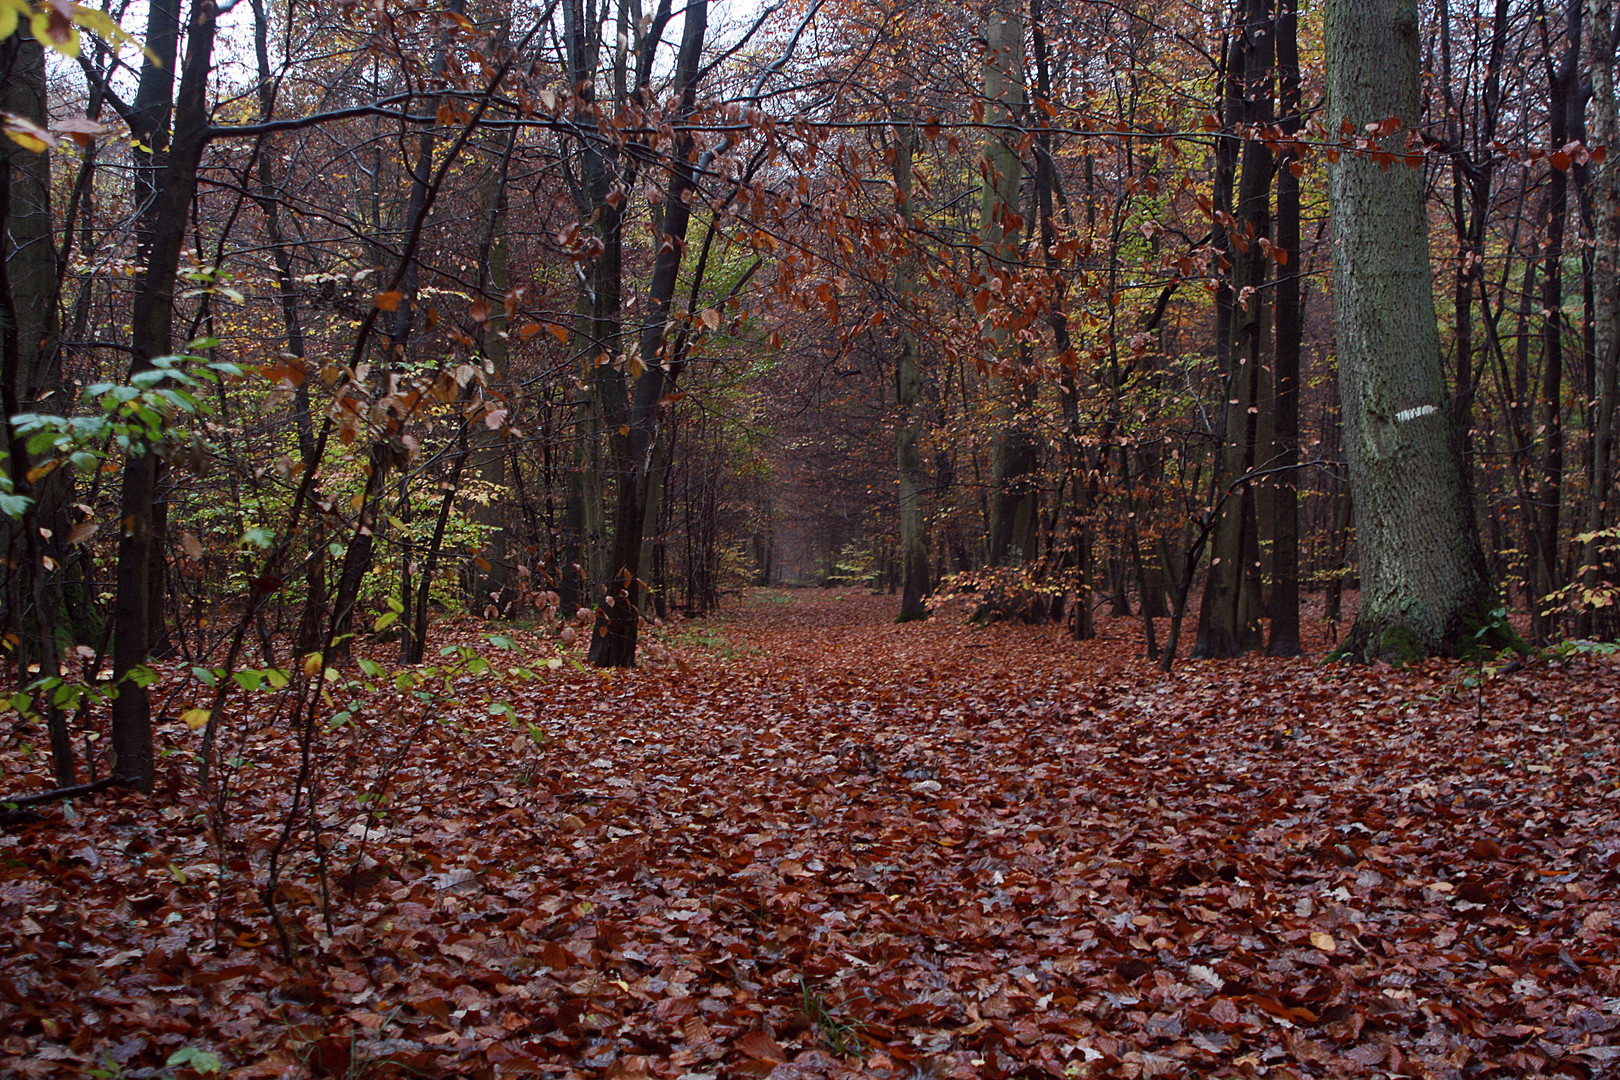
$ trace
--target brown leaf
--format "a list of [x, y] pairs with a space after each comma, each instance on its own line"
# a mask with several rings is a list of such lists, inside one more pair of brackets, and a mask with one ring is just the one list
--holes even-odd
[[751, 1058], [779, 1063], [787, 1061], [785, 1051], [772, 1037], [761, 1030], [755, 1029], [740, 1037], [734, 1044], [734, 1049]]

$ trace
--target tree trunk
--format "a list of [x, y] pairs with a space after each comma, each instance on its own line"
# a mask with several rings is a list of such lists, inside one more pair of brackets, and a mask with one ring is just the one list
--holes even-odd
[[[1588, 536], [1581, 556], [1583, 589], [1595, 598], [1600, 589], [1616, 589], [1615, 541], [1596, 535], [1614, 524], [1613, 491], [1617, 374], [1620, 370], [1620, 279], [1615, 266], [1620, 247], [1620, 136], [1614, 71], [1616, 54], [1612, 0], [1587, 0], [1593, 105], [1589, 145], [1607, 150], [1605, 160], [1593, 170], [1591, 202], [1593, 207], [1594, 378], [1596, 398], [1590, 451], [1591, 489], [1584, 522]], [[1620, 632], [1620, 621], [1612, 604], [1606, 608], [1586, 607], [1580, 628], [1583, 634], [1613, 637]]]
[[[1549, 177], [1547, 234], [1544, 244], [1544, 267], [1542, 275], [1542, 363], [1538, 428], [1545, 442], [1537, 511], [1538, 548], [1542, 556], [1537, 562], [1536, 601], [1538, 607], [1550, 603], [1549, 597], [1563, 585], [1563, 563], [1560, 533], [1564, 459], [1563, 409], [1563, 345], [1565, 329], [1562, 275], [1568, 207], [1569, 171], [1553, 168]], [[1559, 63], [1550, 87], [1549, 118], [1551, 146], [1563, 147], [1580, 126], [1581, 90], [1580, 50], [1583, 8], [1582, 0], [1568, 0], [1566, 52]], [[1544, 642], [1556, 635], [1556, 619], [1543, 623]]]
[[[61, 385], [57, 312], [59, 258], [52, 231], [49, 151], [31, 151], [6, 139], [0, 149], [0, 394], [5, 432], [4, 459], [10, 495], [27, 501], [19, 510], [0, 513], [0, 557], [12, 563], [0, 600], [8, 628], [20, 638], [13, 656], [19, 667], [19, 685], [61, 674], [58, 620], [65, 615], [62, 576], [67, 563], [65, 506], [70, 492], [70, 470], [62, 469], [31, 479], [31, 460], [25, 440], [11, 427], [10, 418], [34, 408]], [[6, 109], [45, 128], [48, 124], [45, 49], [24, 22], [0, 47], [0, 74]], [[58, 787], [76, 783], [74, 752], [66, 718], [48, 690], [40, 695], [51, 747], [53, 770]], [[37, 675], [28, 675], [29, 663], [38, 663]]]
[[927, 618], [928, 610], [925, 600], [931, 590], [925, 518], [925, 476], [920, 445], [924, 429], [922, 409], [924, 383], [919, 340], [911, 321], [916, 317], [911, 305], [915, 292], [915, 258], [910, 254], [912, 215], [912, 169], [915, 138], [914, 125], [899, 122], [895, 125], [893, 172], [898, 221], [907, 249], [896, 272], [896, 292], [904, 308], [900, 313], [900, 351], [896, 364], [896, 391], [899, 416], [896, 428], [900, 574], [903, 591], [898, 621], [903, 622]]
[[[613, 440], [618, 486], [608, 590], [598, 611], [589, 652], [590, 663], [599, 667], [633, 667], [640, 620], [640, 560], [655, 454], [666, 394], [673, 388], [674, 373], [667, 347], [669, 319], [691, 215], [690, 199], [695, 195], [694, 143], [690, 132], [678, 132], [669, 156], [669, 181], [664, 207], [660, 244], [645, 301], [649, 315], [641, 330], [639, 346], [640, 371], [631, 386], [626, 385], [628, 373], [615, 365], [601, 365], [611, 397], [602, 405], [616, 431]], [[708, 16], [707, 0], [696, 0], [687, 7], [674, 80], [684, 116], [693, 111]]]
[[[1000, 302], [1009, 298], [1020, 260], [1019, 237], [1023, 225], [1019, 210], [1023, 167], [1017, 147], [1025, 100], [1024, 71], [1024, 25], [1019, 4], [1007, 0], [991, 0], [985, 12], [985, 50], [982, 68], [986, 104], [985, 119], [991, 130], [981, 165], [982, 181], [980, 245], [985, 254], [990, 296], [984, 332], [995, 353], [1024, 352], [1003, 323], [1017, 316], [1010, 310], [999, 310]], [[1040, 440], [1034, 428], [1035, 382], [1025, 380], [1002, 391], [997, 409], [998, 432], [994, 449], [988, 555], [991, 565], [1006, 566], [1032, 562], [1037, 555]]]
[[[200, 0], [193, 6], [185, 60], [175, 101], [175, 135], [139, 231], [145, 259], [132, 328], [132, 374], [152, 368], [152, 360], [172, 350], [174, 287], [201, 156], [208, 137], [207, 89], [216, 27], [216, 7], [213, 0]], [[149, 657], [155, 506], [158, 458], [147, 447], [138, 447], [127, 457], [120, 497], [118, 554], [115, 584], [113, 667], [117, 695], [112, 704], [112, 755], [116, 774], [135, 780], [142, 791], [151, 791], [154, 764], [150, 709], [143, 670]]]
[[[1304, 651], [1300, 640], [1298, 483], [1299, 441], [1299, 382], [1303, 331], [1299, 177], [1292, 171], [1298, 157], [1290, 147], [1279, 160], [1275, 248], [1279, 266], [1275, 300], [1275, 353], [1273, 462], [1281, 471], [1273, 489], [1272, 554], [1272, 588], [1268, 604], [1271, 622], [1267, 652], [1269, 656], [1298, 656]], [[1277, 65], [1280, 78], [1280, 127], [1286, 136], [1295, 137], [1302, 126], [1297, 27], [1297, 0], [1279, 0], [1276, 28]]]
[[1438, 653], [1460, 654], [1503, 643], [1511, 631], [1492, 615], [1498, 603], [1474, 527], [1442, 374], [1427, 239], [1422, 171], [1403, 165], [1406, 133], [1415, 131], [1419, 116], [1419, 25], [1417, 0], [1329, 0], [1325, 16], [1329, 131], [1359, 133], [1392, 117], [1402, 126], [1390, 135], [1398, 159], [1381, 167], [1374, 154], [1347, 147], [1329, 167], [1336, 339], [1341, 397], [1360, 560], [1361, 606], [1341, 655], [1403, 662]]
[[[1230, 319], [1231, 333], [1223, 439], [1211, 489], [1218, 516], [1210, 546], [1211, 562], [1199, 613], [1198, 637], [1191, 655], [1195, 658], [1232, 658], [1261, 645], [1258, 617], [1259, 602], [1251, 566], [1258, 557], [1254, 484], [1237, 481], [1256, 466], [1260, 412], [1272, 406], [1262, 393], [1262, 365], [1268, 352], [1269, 308], [1263, 290], [1270, 260], [1272, 153], [1264, 143], [1248, 137], [1244, 140], [1234, 230], [1229, 230], [1228, 246], [1233, 264], [1234, 305]], [[1271, 90], [1274, 66], [1274, 24], [1268, 0], [1245, 0], [1227, 61], [1227, 125], [1235, 133], [1272, 121]]]

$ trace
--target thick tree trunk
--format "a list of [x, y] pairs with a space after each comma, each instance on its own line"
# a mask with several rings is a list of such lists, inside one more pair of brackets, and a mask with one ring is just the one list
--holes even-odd
[[1329, 0], [1325, 17], [1328, 100], [1327, 131], [1360, 133], [1393, 117], [1402, 125], [1390, 134], [1397, 160], [1382, 167], [1372, 154], [1347, 148], [1329, 168], [1335, 319], [1341, 397], [1361, 570], [1361, 606], [1341, 654], [1357, 658], [1407, 661], [1437, 653], [1460, 653], [1504, 643], [1503, 625], [1492, 617], [1497, 602], [1474, 527], [1442, 372], [1427, 241], [1422, 171], [1400, 161], [1418, 121], [1419, 27], [1417, 0]]
[[[47, 399], [61, 384], [57, 312], [59, 257], [52, 230], [50, 153], [28, 150], [6, 139], [0, 149], [0, 345], [0, 422], [5, 432], [3, 455], [11, 493], [28, 501], [19, 514], [0, 513], [0, 558], [11, 562], [0, 598], [8, 629], [21, 638], [12, 656], [25, 674], [30, 663], [38, 664], [38, 673], [18, 680], [23, 683], [60, 675], [59, 621], [66, 616], [62, 579], [68, 562], [66, 505], [70, 494], [70, 470], [61, 469], [33, 479], [26, 443], [10, 425], [10, 417], [40, 407], [53, 408]], [[0, 47], [0, 76], [6, 109], [45, 128], [48, 124], [45, 47], [34, 38], [25, 21]], [[65, 716], [47, 692], [40, 703], [47, 722], [55, 778], [60, 787], [76, 783], [74, 753]]]
[[[1620, 587], [1612, 554], [1605, 558], [1604, 548], [1614, 549], [1616, 541], [1595, 535], [1614, 525], [1613, 501], [1617, 375], [1620, 370], [1620, 277], [1615, 266], [1620, 247], [1620, 137], [1615, 78], [1616, 44], [1613, 37], [1613, 0], [1587, 0], [1592, 98], [1590, 146], [1606, 148], [1606, 159], [1593, 170], [1591, 199], [1593, 210], [1593, 337], [1595, 406], [1590, 449], [1591, 490], [1585, 516], [1585, 528], [1590, 537], [1582, 547], [1582, 587], [1595, 597], [1600, 589]], [[1613, 637], [1620, 633], [1620, 619], [1612, 607], [1588, 607], [1579, 626], [1583, 634]]]
[[[1017, 147], [1025, 105], [1024, 24], [1020, 5], [1009, 0], [991, 0], [985, 11], [985, 50], [982, 68], [986, 104], [985, 119], [991, 130], [982, 161], [981, 238], [991, 298], [984, 334], [1001, 360], [1009, 360], [1008, 350], [1023, 351], [1004, 324], [1015, 313], [996, 309], [1008, 297], [1020, 263], [1019, 243], [1022, 221], [1019, 211], [1023, 167]], [[1029, 381], [1003, 389], [997, 409], [998, 433], [994, 449], [988, 554], [991, 565], [1006, 566], [1032, 562], [1038, 553], [1040, 440], [1034, 428], [1035, 382]]]

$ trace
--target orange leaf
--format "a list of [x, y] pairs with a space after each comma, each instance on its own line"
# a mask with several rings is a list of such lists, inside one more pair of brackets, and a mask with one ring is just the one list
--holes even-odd
[[403, 293], [397, 290], [392, 290], [374, 295], [374, 306], [381, 311], [388, 312], [393, 312], [397, 310], [403, 298]]

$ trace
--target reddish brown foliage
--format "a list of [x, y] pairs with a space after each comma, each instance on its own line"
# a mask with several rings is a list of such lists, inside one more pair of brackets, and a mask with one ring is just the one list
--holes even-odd
[[[1261, 660], [1185, 665], [1169, 678], [1134, 656], [1134, 624], [1111, 624], [1104, 639], [1079, 646], [1046, 629], [891, 623], [893, 599], [819, 592], [755, 599], [713, 629], [677, 637], [674, 664], [609, 677], [570, 668], [513, 700], [553, 738], [538, 755], [499, 719], [468, 713], [461, 731], [389, 703], [365, 720], [364, 758], [320, 797], [335, 921], [323, 927], [312, 862], [283, 888], [302, 949], [297, 967], [281, 964], [254, 893], [291, 766], [274, 728], [257, 734], [223, 872], [206, 835], [207, 812], [175, 769], [170, 803], [113, 795], [0, 836], [0, 1053], [15, 1076], [80, 1076], [109, 1056], [132, 1076], [188, 1045], [214, 1051], [234, 1076], [330, 1075], [873, 1076], [1607, 1076], [1620, 1067], [1620, 829], [1615, 740], [1620, 676], [1608, 659], [1541, 660], [1472, 689], [1473, 668], [1438, 662], [1400, 672]], [[357, 793], [375, 789], [397, 751], [387, 813], [367, 832]]]

